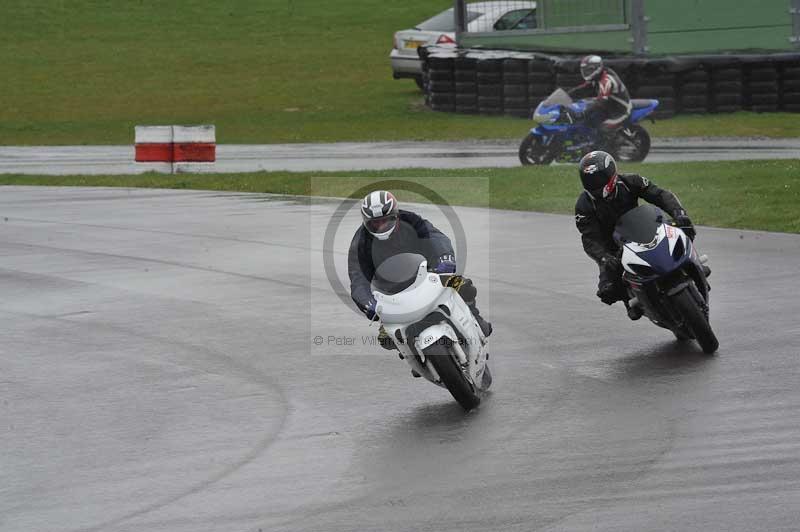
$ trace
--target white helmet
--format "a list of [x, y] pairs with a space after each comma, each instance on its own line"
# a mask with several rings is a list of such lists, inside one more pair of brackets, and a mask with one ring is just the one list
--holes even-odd
[[386, 240], [396, 228], [399, 216], [399, 211], [397, 201], [393, 194], [387, 191], [375, 191], [365, 196], [361, 206], [361, 212], [364, 226], [367, 231], [376, 238], [380, 240]]
[[592, 81], [601, 73], [604, 67], [603, 62], [601, 57], [597, 55], [589, 55], [581, 59], [580, 68], [581, 75], [585, 81]]

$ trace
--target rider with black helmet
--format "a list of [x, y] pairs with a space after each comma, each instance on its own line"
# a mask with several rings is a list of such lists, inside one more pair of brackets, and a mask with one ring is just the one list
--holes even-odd
[[[455, 256], [450, 239], [427, 220], [410, 211], [400, 210], [395, 196], [389, 191], [375, 191], [365, 196], [361, 204], [362, 224], [356, 232], [349, 247], [348, 264], [352, 299], [370, 321], [377, 319], [376, 302], [372, 294], [371, 283], [377, 267], [388, 258], [401, 253], [415, 253], [425, 256], [433, 272], [443, 274], [456, 272]], [[491, 324], [482, 318], [474, 300], [477, 293], [471, 280], [464, 277], [459, 292], [477, 320], [485, 335], [489, 336], [493, 330]], [[381, 345], [389, 350], [394, 348], [393, 340], [382, 332], [380, 337]]]
[[574, 98], [595, 98], [583, 113], [574, 118], [585, 120], [588, 125], [597, 129], [603, 137], [609, 137], [615, 128], [622, 124], [631, 114], [632, 106], [630, 97], [627, 88], [617, 73], [604, 65], [601, 57], [597, 55], [589, 55], [582, 58], [580, 65], [580, 73], [585, 82], [567, 92]]
[[[627, 301], [627, 295], [621, 282], [622, 266], [619, 258], [620, 250], [612, 237], [617, 220], [625, 213], [637, 206], [639, 197], [657, 206], [672, 216], [677, 226], [681, 227], [690, 239], [694, 240], [695, 232], [693, 225], [677, 197], [670, 191], [660, 188], [643, 176], [636, 174], [618, 174], [615, 159], [605, 151], [593, 151], [584, 156], [579, 163], [579, 171], [584, 190], [577, 200], [575, 210], [576, 225], [580, 232], [585, 252], [598, 263], [600, 270], [597, 296], [608, 305], [620, 300]], [[637, 319], [642, 315], [635, 309], [628, 309], [630, 319]]]

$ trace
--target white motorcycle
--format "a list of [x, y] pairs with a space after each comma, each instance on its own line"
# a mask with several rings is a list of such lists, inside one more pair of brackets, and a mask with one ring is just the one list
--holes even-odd
[[373, 293], [377, 303], [377, 313], [385, 330], [394, 341], [400, 355], [411, 367], [413, 376], [420, 376], [448, 390], [462, 407], [468, 411], [479, 405], [482, 393], [490, 387], [492, 379], [488, 364], [487, 340], [467, 305], [456, 290], [461, 280], [459, 275], [428, 273], [426, 259], [420, 255], [405, 252], [386, 260], [377, 268], [372, 283]]

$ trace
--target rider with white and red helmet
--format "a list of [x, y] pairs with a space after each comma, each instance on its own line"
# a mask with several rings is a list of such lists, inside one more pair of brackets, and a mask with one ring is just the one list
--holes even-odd
[[632, 108], [631, 100], [627, 88], [617, 73], [605, 66], [601, 57], [597, 55], [587, 55], [580, 61], [580, 73], [585, 82], [567, 92], [574, 98], [593, 98], [593, 102], [589, 105], [582, 115], [576, 118], [585, 120], [590, 126], [597, 128], [604, 132], [612, 130], [623, 123], [630, 115]]

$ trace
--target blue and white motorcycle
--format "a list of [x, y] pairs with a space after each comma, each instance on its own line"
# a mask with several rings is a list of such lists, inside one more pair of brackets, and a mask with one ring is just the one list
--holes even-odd
[[523, 165], [548, 164], [554, 161], [563, 162], [578, 162], [583, 155], [598, 149], [610, 152], [619, 160], [629, 162], [643, 161], [649, 152], [651, 141], [648, 132], [638, 123], [653, 112], [659, 104], [659, 100], [643, 99], [631, 100], [632, 108], [631, 115], [617, 130], [609, 145], [600, 145], [597, 130], [575, 120], [575, 116], [584, 112], [591, 100], [582, 100], [574, 101], [564, 90], [559, 88], [537, 106], [532, 116], [533, 120], [538, 123], [523, 140], [519, 148], [519, 159]]
[[614, 238], [622, 250], [623, 280], [629, 295], [628, 306], [636, 312], [641, 312], [656, 325], [671, 330], [678, 340], [695, 339], [706, 353], [714, 353], [718, 348], [718, 341], [709, 323], [709, 296], [710, 286], [707, 280], [710, 270], [706, 265], [707, 257], [698, 255], [694, 244], [680, 228], [674, 226], [663, 211], [652, 205], [643, 205], [630, 210], [619, 219], [615, 228]]

